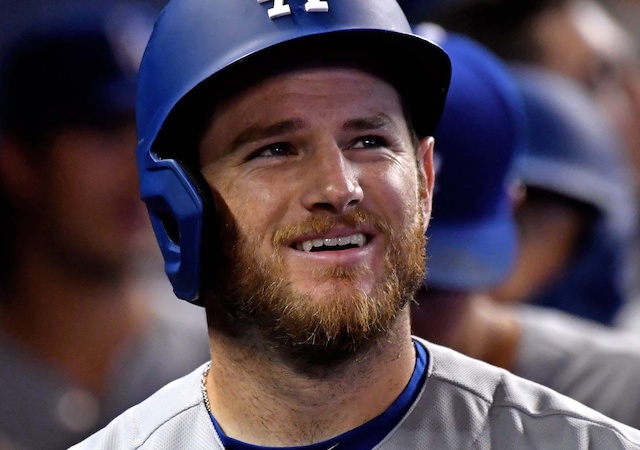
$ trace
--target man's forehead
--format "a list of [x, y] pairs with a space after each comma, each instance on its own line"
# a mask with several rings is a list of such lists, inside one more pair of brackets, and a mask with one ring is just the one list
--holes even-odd
[[[387, 91], [387, 95], [394, 100], [399, 99], [399, 95], [395, 87], [385, 80], [372, 72], [356, 67], [344, 65], [314, 65], [291, 68], [287, 70], [279, 71], [262, 77], [234, 90], [230, 89], [227, 98], [218, 101], [218, 107], [223, 108], [251, 97], [269, 95], [271, 101], [275, 100], [276, 94], [283, 95], [305, 93], [330, 94], [334, 92], [344, 92], [354, 96], [361, 95], [365, 96], [370, 93], [372, 88]], [[329, 82], [332, 89], [320, 91], [314, 91], [318, 88], [323, 88]]]
[[[223, 100], [217, 101], [211, 116], [212, 121], [230, 111], [240, 111], [244, 117], [252, 117], [279, 112], [285, 115], [290, 112], [294, 115], [298, 112], [303, 115], [308, 112], [305, 104], [313, 104], [318, 108], [328, 105], [328, 109], [351, 109], [370, 115], [366, 110], [389, 113], [401, 107], [400, 96], [392, 85], [374, 75], [357, 69], [338, 67], [317, 67], [292, 70], [262, 79], [242, 89]], [[258, 104], [263, 109], [255, 109]]]
[[219, 104], [215, 109], [210, 121], [209, 132], [225, 134], [232, 131], [237, 132], [234, 142], [239, 145], [249, 141], [298, 131], [320, 125], [348, 131], [397, 127], [407, 127], [400, 96], [392, 86], [379, 78], [358, 70], [338, 68], [315, 68], [285, 73], [260, 82]]

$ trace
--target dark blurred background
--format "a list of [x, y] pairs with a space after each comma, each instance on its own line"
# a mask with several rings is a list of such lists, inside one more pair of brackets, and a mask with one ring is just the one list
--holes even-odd
[[[79, 6], [93, 8], [100, 8], [113, 5], [120, 3], [119, 0], [0, 0], [0, 51], [3, 51], [6, 44], [22, 29], [34, 21], [39, 21], [47, 19], [63, 13], [62, 11], [71, 11]], [[159, 12], [162, 7], [167, 3], [167, 0], [142, 0], [137, 2], [149, 7], [153, 11]]]

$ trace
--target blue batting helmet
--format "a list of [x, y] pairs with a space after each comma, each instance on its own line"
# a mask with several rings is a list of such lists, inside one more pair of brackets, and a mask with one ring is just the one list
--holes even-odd
[[160, 15], [146, 50], [139, 72], [137, 114], [139, 141], [137, 152], [142, 196], [148, 207], [155, 232], [165, 259], [165, 269], [177, 296], [196, 303], [205, 285], [211, 281], [206, 273], [213, 263], [211, 254], [220, 241], [213, 193], [198, 170], [196, 148], [215, 98], [245, 87], [270, 73], [306, 61], [333, 61], [349, 64], [374, 72], [393, 84], [403, 98], [414, 128], [419, 136], [432, 135], [441, 114], [450, 78], [450, 65], [447, 55], [432, 42], [414, 35], [396, 0], [176, 0], [169, 3]]

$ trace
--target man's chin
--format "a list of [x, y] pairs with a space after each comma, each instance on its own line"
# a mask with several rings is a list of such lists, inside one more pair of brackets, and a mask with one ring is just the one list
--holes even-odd
[[340, 309], [349, 309], [351, 304], [355, 307], [356, 303], [353, 293], [356, 292], [371, 299], [376, 293], [376, 286], [371, 282], [337, 280], [332, 282], [323, 283], [318, 285], [312, 286], [307, 285], [304, 289], [296, 290], [296, 297], [300, 299], [304, 299], [304, 302], [317, 308], [323, 308], [332, 309], [331, 306], [341, 305]]
[[279, 315], [278, 326], [270, 329], [263, 327], [263, 338], [271, 343], [281, 358], [301, 370], [314, 373], [329, 368], [333, 369], [361, 354], [366, 352], [382, 337], [387, 336], [389, 331], [393, 329], [406, 304], [400, 297], [392, 295], [381, 295], [384, 291], [379, 291], [374, 295], [369, 296], [361, 294], [354, 296], [352, 291], [343, 296], [335, 291], [331, 295], [321, 298], [298, 297], [302, 302], [293, 303], [300, 308], [295, 311], [289, 310], [287, 315], [283, 310]]
[[354, 357], [367, 353], [372, 347], [379, 337], [384, 334], [380, 329], [367, 335], [353, 336], [346, 332], [329, 339], [318, 338], [314, 341], [310, 340], [303, 342], [284, 342], [276, 349], [280, 358], [289, 366], [301, 373], [315, 377], [326, 377], [330, 372], [334, 372], [347, 363], [354, 360]]

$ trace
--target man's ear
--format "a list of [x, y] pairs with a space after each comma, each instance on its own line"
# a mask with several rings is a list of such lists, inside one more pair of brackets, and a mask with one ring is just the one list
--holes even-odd
[[435, 177], [434, 158], [434, 137], [428, 136], [420, 139], [417, 151], [417, 158], [419, 174], [421, 182], [419, 187], [420, 191], [420, 198], [422, 202], [424, 225], [426, 231], [431, 215], [433, 193]]
[[5, 192], [12, 198], [19, 201], [27, 200], [34, 196], [37, 188], [38, 176], [36, 168], [24, 149], [19, 145], [10, 140], [4, 140], [0, 142], [0, 185]]

